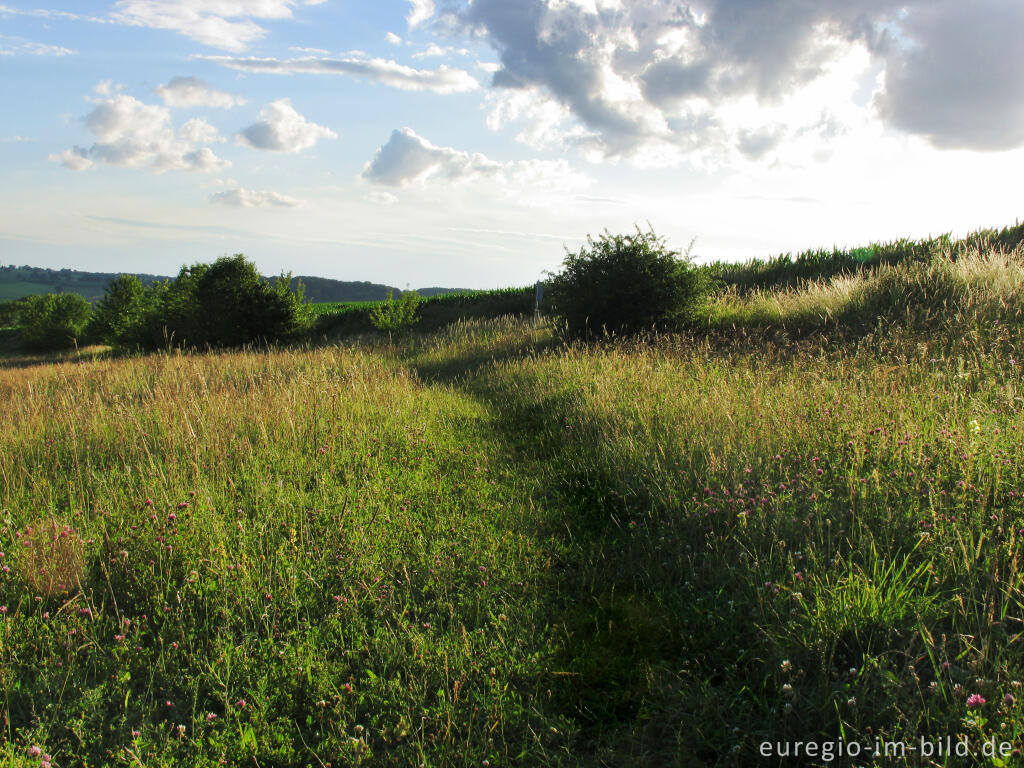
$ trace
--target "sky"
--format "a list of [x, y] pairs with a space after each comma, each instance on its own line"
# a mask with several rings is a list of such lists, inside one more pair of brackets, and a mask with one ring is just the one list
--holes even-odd
[[253, 0], [0, 0], [0, 264], [175, 275], [181, 266], [242, 252], [266, 274], [301, 274], [418, 287], [491, 288], [532, 284], [593, 235], [651, 229], [697, 261], [750, 259], [788, 252], [1011, 225], [1024, 215], [1024, 63], [1023, 0]]

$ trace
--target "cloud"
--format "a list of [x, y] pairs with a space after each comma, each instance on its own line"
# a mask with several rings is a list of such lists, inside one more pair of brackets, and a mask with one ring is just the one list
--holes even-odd
[[202, 44], [230, 51], [242, 51], [265, 36], [266, 30], [253, 20], [276, 20], [293, 18], [293, 8], [299, 5], [319, 5], [323, 0], [213, 0], [118, 0], [110, 17], [115, 23], [172, 31], [186, 36]]
[[246, 103], [245, 99], [239, 96], [212, 88], [198, 78], [176, 76], [165, 85], [161, 85], [156, 88], [157, 93], [168, 107], [180, 108], [209, 107], [220, 108], [229, 108]]
[[260, 111], [259, 121], [242, 130], [237, 137], [238, 141], [256, 149], [294, 153], [312, 147], [322, 138], [336, 139], [337, 134], [328, 128], [308, 121], [293, 108], [289, 99], [285, 98], [273, 102]]
[[411, 8], [406, 18], [409, 29], [415, 28], [432, 17], [435, 12], [435, 5], [434, 0], [409, 0]]
[[203, 118], [192, 118], [182, 125], [179, 131], [179, 136], [184, 140], [192, 143], [201, 144], [223, 143], [225, 139], [219, 135], [218, 130]]
[[387, 42], [393, 45], [400, 45], [402, 42], [402, 38], [390, 31], [386, 33], [385, 38]]
[[390, 186], [405, 186], [432, 176], [453, 179], [490, 174], [500, 169], [500, 164], [491, 161], [481, 154], [474, 155], [451, 148], [435, 146], [427, 140], [418, 136], [411, 128], [402, 128], [393, 131], [387, 143], [379, 148], [375, 156], [362, 173], [363, 178], [374, 183]]
[[[230, 164], [216, 156], [209, 148], [196, 145], [217, 140], [216, 130], [203, 120], [195, 119], [185, 124], [179, 132], [174, 131], [168, 108], [146, 104], [126, 94], [118, 94], [99, 100], [96, 107], [84, 118], [85, 125], [97, 140], [88, 148], [76, 146], [62, 152], [50, 155], [50, 159], [72, 170], [86, 170], [97, 163], [126, 168], [149, 168], [158, 174], [169, 170], [218, 171]], [[97, 88], [99, 92], [110, 93], [110, 86]]]
[[61, 46], [42, 43], [26, 40], [22, 38], [4, 35], [0, 35], [0, 56], [30, 55], [37, 56], [50, 56], [59, 57], [78, 54], [78, 51]]
[[532, 160], [502, 163], [491, 160], [481, 153], [470, 153], [449, 147], [436, 146], [407, 127], [394, 130], [387, 143], [380, 147], [373, 158], [365, 167], [361, 175], [364, 180], [384, 186], [402, 187], [434, 181], [466, 181], [490, 179], [505, 187], [540, 189], [559, 189], [580, 188], [590, 183], [587, 177], [572, 170], [566, 161]]
[[754, 160], [760, 159], [780, 143], [785, 138], [785, 129], [781, 126], [774, 126], [754, 131], [746, 130], [740, 131], [737, 144], [739, 151], [748, 158]]
[[385, 206], [395, 204], [399, 198], [395, 195], [391, 193], [382, 191], [374, 191], [365, 195], [363, 199], [373, 204]]
[[[659, 0], [471, 0], [449, 0], [435, 23], [488, 42], [501, 61], [491, 80], [492, 128], [515, 122], [526, 126], [520, 139], [555, 149], [578, 147], [594, 159], [661, 157], [668, 163], [705, 154], [767, 156], [768, 138], [750, 118], [751, 108], [772, 110], [813, 91], [821, 101], [796, 119], [809, 121], [811, 111], [838, 114], [859, 98], [858, 111], [872, 118], [871, 108], [859, 94], [884, 69], [884, 90], [877, 96], [877, 116], [896, 129], [926, 136], [937, 146], [1001, 149], [1024, 144], [1024, 48], [1015, 43], [1014, 32], [1024, 26], [1024, 5], [1003, 0], [815, 0], [698, 0], [688, 3]], [[803, 124], [788, 123], [777, 139], [784, 144], [808, 135]], [[864, 52], [858, 73], [845, 69], [854, 51]], [[815, 89], [838, 72], [842, 88]]]
[[242, 58], [223, 56], [206, 56], [201, 58], [235, 70], [279, 74], [323, 74], [356, 76], [404, 90], [417, 91], [427, 90], [443, 94], [472, 91], [479, 88], [479, 83], [465, 71], [443, 65], [435, 70], [422, 70], [399, 64], [395, 61], [376, 58], [363, 58], [351, 56], [344, 58], [331, 58], [309, 57], [285, 60], [270, 58]]
[[969, 3], [947, 0], [937, 0], [913, 9], [900, 24], [900, 30], [910, 44], [906, 50], [894, 50], [887, 58], [884, 89], [875, 99], [882, 116], [892, 125], [904, 131], [926, 137], [935, 147], [983, 150], [1007, 150], [1024, 144], [1024, 47], [1019, 43], [1020, 30], [1024, 28], [1024, 4], [997, 0], [979, 0]]
[[211, 194], [208, 201], [212, 204], [249, 208], [278, 207], [296, 207], [301, 206], [302, 202], [294, 198], [270, 191], [262, 190], [249, 190], [242, 187]]

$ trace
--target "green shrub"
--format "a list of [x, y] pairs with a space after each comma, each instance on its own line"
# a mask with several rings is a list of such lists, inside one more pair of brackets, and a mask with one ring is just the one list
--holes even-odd
[[562, 271], [551, 278], [548, 284], [549, 302], [552, 312], [561, 322], [570, 337], [583, 337], [604, 334], [633, 334], [651, 330], [676, 330], [694, 315], [707, 293], [707, 280], [690, 264], [689, 247], [684, 255], [668, 249], [664, 241], [652, 231], [644, 232], [638, 228], [635, 234], [615, 235], [606, 232], [595, 240], [588, 235], [587, 245], [576, 252], [567, 252]]
[[393, 292], [389, 290], [387, 300], [376, 305], [370, 311], [370, 319], [375, 328], [387, 331], [388, 333], [405, 331], [418, 321], [417, 310], [422, 299], [416, 291], [404, 291], [398, 300], [394, 299]]
[[142, 322], [146, 312], [147, 290], [136, 275], [122, 274], [108, 284], [104, 297], [95, 306], [88, 328], [87, 335], [91, 338], [102, 342], [120, 344], [126, 343]]
[[23, 345], [29, 349], [40, 350], [66, 349], [73, 346], [82, 335], [90, 316], [90, 304], [78, 294], [45, 294], [28, 297], [24, 302], [19, 313], [19, 326]]
[[290, 275], [283, 275], [271, 283], [261, 276], [254, 265], [239, 254], [223, 257], [212, 264], [197, 264], [182, 268], [176, 280], [157, 283], [145, 289], [142, 301], [145, 311], [134, 326], [123, 337], [123, 341], [151, 348], [174, 344], [189, 347], [228, 347], [296, 339], [308, 330], [311, 324], [309, 308], [304, 304], [301, 283], [296, 291], [290, 290]]

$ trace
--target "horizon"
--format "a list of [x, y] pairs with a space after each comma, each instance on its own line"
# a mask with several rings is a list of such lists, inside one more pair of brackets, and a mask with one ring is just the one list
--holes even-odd
[[710, 0], [688, 4], [607, 0], [455, 0], [341, 4], [336, 0], [77, 0], [0, 4], [0, 50], [5, 116], [0, 119], [0, 263], [99, 272], [176, 275], [180, 266], [242, 252], [262, 271], [400, 286], [487, 288], [532, 284], [592, 235], [650, 226], [680, 252], [692, 239], [697, 262], [766, 258], [777, 254], [1007, 226], [1022, 217], [1013, 185], [1024, 164], [1024, 55], [1012, 36], [1024, 23], [1024, 5], [991, 0], [863, 0], [814, 3]]

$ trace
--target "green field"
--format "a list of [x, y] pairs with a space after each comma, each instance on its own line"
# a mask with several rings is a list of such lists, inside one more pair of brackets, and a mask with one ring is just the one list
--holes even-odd
[[[1020, 543], [1024, 538], [1023, 251], [1011, 253], [974, 251], [781, 290], [715, 296], [705, 330], [642, 340], [570, 345], [524, 319], [472, 320], [389, 342], [379, 336], [310, 348], [95, 358], [0, 368], [0, 563], [0, 765], [37, 766], [34, 746], [59, 766], [824, 765], [822, 744], [919, 744], [921, 738], [1024, 746], [1024, 596]], [[761, 752], [797, 742], [819, 744], [817, 756], [779, 760]], [[862, 759], [863, 764], [922, 765], [912, 750], [905, 757]], [[1010, 757], [929, 765], [1019, 765]]]

